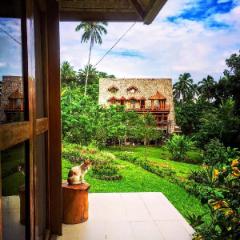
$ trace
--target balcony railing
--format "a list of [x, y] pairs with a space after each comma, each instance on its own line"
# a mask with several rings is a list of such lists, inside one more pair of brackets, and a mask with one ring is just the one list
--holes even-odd
[[3, 110], [9, 112], [20, 112], [24, 111], [24, 107], [22, 105], [20, 106], [16, 106], [6, 105], [2, 107]]
[[140, 112], [159, 112], [170, 111], [170, 105], [165, 105], [165, 107], [160, 107], [154, 106], [153, 108], [149, 107], [144, 107], [140, 108], [138, 107], [139, 108], [134, 107], [136, 108], [132, 107], [129, 107], [128, 110], [132, 110]]

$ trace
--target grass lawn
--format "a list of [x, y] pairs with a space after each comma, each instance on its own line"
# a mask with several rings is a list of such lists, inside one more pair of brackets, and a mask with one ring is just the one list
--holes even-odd
[[[202, 205], [200, 201], [195, 197], [189, 194], [181, 187], [174, 183], [172, 183], [167, 180], [145, 170], [140, 167], [128, 162], [117, 159], [116, 161], [120, 169], [120, 172], [123, 177], [123, 179], [119, 181], [109, 181], [99, 180], [92, 177], [91, 170], [88, 173], [86, 177], [87, 182], [91, 184], [90, 192], [162, 192], [170, 201], [180, 212], [186, 218], [188, 214], [193, 213], [197, 214], [202, 214], [209, 211], [208, 209]], [[191, 164], [176, 162], [169, 160], [164, 160], [159, 157], [159, 151], [161, 152], [160, 148], [154, 147], [148, 147], [148, 158], [157, 162], [167, 164], [172, 168], [181, 176], [185, 176], [193, 169], [197, 169], [201, 166]], [[63, 179], [67, 179], [68, 170], [71, 168], [72, 164], [68, 160], [63, 160], [62, 164], [63, 170]], [[142, 155], [144, 148], [142, 147], [138, 147], [130, 148], [129, 147], [121, 150], [133, 151], [138, 154]], [[114, 153], [114, 152], [120, 150], [112, 148], [108, 150]]]
[[[200, 166], [196, 164], [192, 164], [180, 162], [178, 162], [170, 160], [171, 159], [171, 155], [168, 150], [163, 147], [153, 147], [151, 146], [147, 147], [147, 152], [144, 146], [138, 146], [136, 147], [124, 147], [120, 148], [114, 147], [108, 148], [105, 150], [111, 151], [114, 155], [114, 152], [124, 151], [128, 151], [133, 152], [140, 157], [144, 157], [146, 152], [147, 156], [147, 160], [148, 159], [152, 161], [157, 162], [164, 167], [170, 168], [176, 172], [177, 176], [186, 177], [192, 170], [196, 170], [200, 169]], [[194, 151], [192, 151], [188, 152], [188, 158], [191, 158], [193, 162], [200, 163], [201, 161], [201, 157], [199, 149]]]
[[24, 175], [18, 172], [18, 166], [21, 162], [23, 164], [25, 161], [25, 149], [24, 144], [19, 144], [7, 150], [3, 151], [2, 152], [1, 159], [2, 189], [2, 195], [4, 196], [17, 195], [19, 191], [19, 186], [23, 185], [25, 180], [25, 179]]

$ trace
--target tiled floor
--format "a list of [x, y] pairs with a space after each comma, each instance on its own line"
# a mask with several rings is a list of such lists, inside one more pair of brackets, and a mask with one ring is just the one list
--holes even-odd
[[10, 240], [24, 240], [25, 238], [25, 226], [20, 224], [20, 201], [19, 196], [10, 196], [8, 197], [2, 197], [3, 206], [3, 239]]
[[89, 196], [89, 220], [85, 223], [73, 225], [63, 225], [63, 236], [59, 237], [58, 240], [190, 240], [194, 231], [186, 221], [167, 199], [162, 193], [91, 193]]

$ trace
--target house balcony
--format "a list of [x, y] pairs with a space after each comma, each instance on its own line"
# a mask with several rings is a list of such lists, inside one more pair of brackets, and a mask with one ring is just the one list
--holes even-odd
[[127, 111], [128, 110], [132, 110], [131, 111], [133, 110], [139, 112], [157, 112], [155, 113], [160, 112], [169, 112], [170, 110], [170, 105], [166, 105], [165, 107], [160, 107], [156, 106], [152, 107], [139, 107], [141, 108], [128, 107]]
[[8, 104], [10, 105], [5, 105], [3, 108], [4, 111], [7, 112], [23, 112], [24, 110], [24, 109], [23, 105], [17, 106], [12, 105]]

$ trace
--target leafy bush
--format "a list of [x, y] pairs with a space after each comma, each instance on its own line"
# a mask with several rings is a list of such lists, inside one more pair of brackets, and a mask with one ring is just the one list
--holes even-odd
[[217, 139], [212, 139], [206, 146], [205, 144], [204, 159], [204, 163], [206, 163], [208, 165], [213, 166], [217, 164], [222, 164], [227, 162], [228, 158], [228, 154], [224, 145]]
[[141, 161], [139, 157], [137, 157], [133, 152], [129, 152], [123, 151], [125, 152], [121, 152], [115, 153], [115, 157], [116, 156], [122, 160], [127, 161], [132, 163], [136, 163], [138, 160]]
[[148, 171], [162, 177], [169, 176], [173, 176], [175, 173], [172, 169], [160, 166], [159, 164], [152, 161], [141, 158], [135, 155], [131, 152], [118, 152], [120, 153], [116, 153], [116, 156], [120, 158], [122, 160], [127, 161], [139, 166]]
[[206, 184], [209, 183], [209, 176], [207, 171], [203, 169], [204, 170], [201, 170], [191, 171], [191, 173], [188, 177], [189, 180], [192, 180], [198, 183], [202, 183]]
[[63, 151], [63, 155], [62, 153], [63, 158], [69, 161], [74, 164], [80, 164], [85, 160], [90, 160], [92, 164], [92, 169], [93, 177], [100, 179], [107, 180], [119, 180], [123, 177], [118, 173], [118, 169], [114, 163], [114, 162], [116, 158], [113, 154], [105, 151], [100, 151], [97, 147], [95, 143], [91, 143], [90, 145], [82, 147], [82, 146], [75, 144], [71, 144], [65, 143], [64, 146]]
[[172, 155], [172, 159], [178, 161], [185, 161], [186, 159], [186, 153], [193, 147], [193, 143], [191, 139], [185, 136], [181, 135], [174, 135], [167, 141], [166, 146], [166, 147], [171, 154]]
[[98, 165], [93, 165], [92, 170], [94, 178], [95, 177], [102, 180], [118, 180], [122, 179], [122, 177], [118, 172], [118, 167], [116, 165], [112, 164], [96, 164]]
[[203, 194], [203, 190], [208, 188], [209, 192], [204, 192], [205, 201], [208, 205], [210, 209], [211, 213], [211, 224], [208, 226], [201, 226], [197, 227], [197, 233], [193, 239], [197, 240], [200, 239], [211, 239], [215, 240], [220, 239], [239, 239], [240, 233], [240, 225], [239, 221], [240, 217], [240, 191], [239, 193], [240, 185], [240, 159], [233, 159], [235, 160], [230, 160], [225, 164], [216, 166], [219, 167], [214, 169], [216, 181], [218, 182], [218, 188], [213, 188], [203, 185], [199, 185], [198, 193]]

